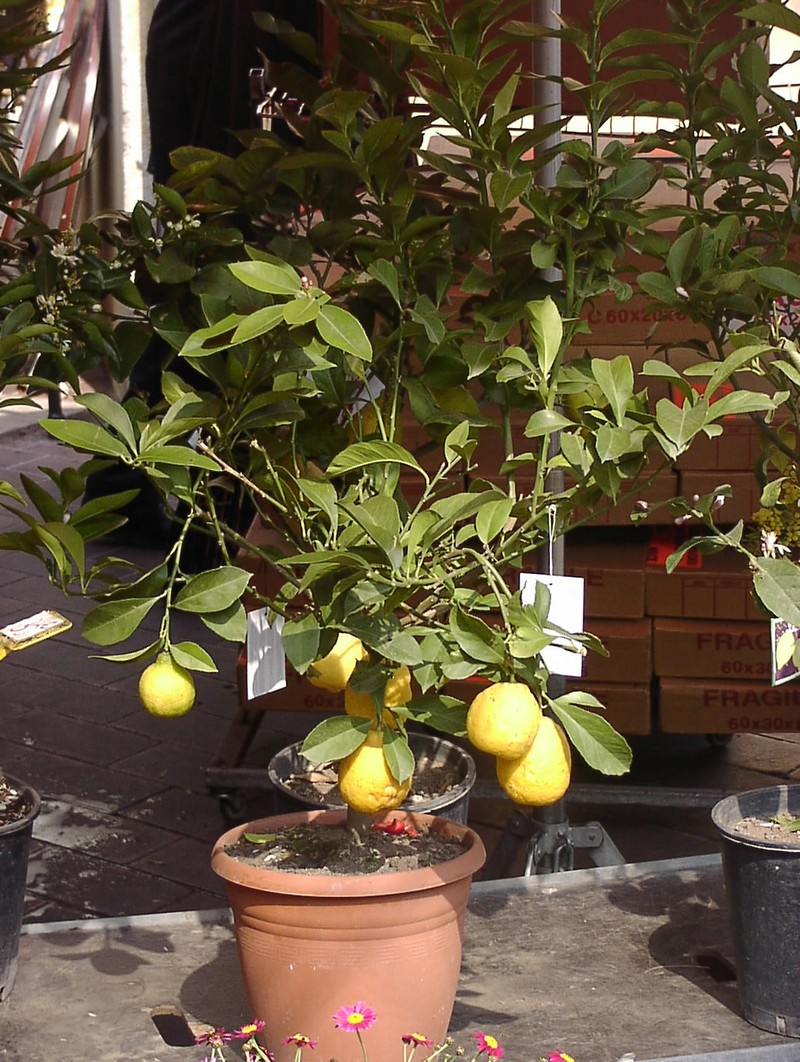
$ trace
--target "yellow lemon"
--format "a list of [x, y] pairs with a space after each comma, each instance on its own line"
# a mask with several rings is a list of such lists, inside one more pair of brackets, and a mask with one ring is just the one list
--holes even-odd
[[564, 796], [569, 786], [571, 767], [571, 751], [563, 729], [549, 717], [543, 717], [539, 729], [529, 750], [515, 759], [497, 759], [496, 766], [498, 782], [507, 795], [516, 803], [528, 806], [546, 806], [552, 804]]
[[315, 686], [331, 692], [339, 692], [344, 690], [358, 662], [366, 658], [368, 654], [361, 641], [350, 634], [340, 633], [332, 650], [324, 657], [314, 662], [307, 673], [308, 680]]
[[481, 691], [473, 700], [467, 714], [466, 725], [469, 739], [477, 749], [500, 757], [512, 759], [527, 751], [535, 738], [542, 717], [541, 706], [528, 686], [521, 683], [496, 683]]
[[[384, 689], [383, 698], [385, 708], [389, 709], [398, 707], [407, 703], [412, 696], [410, 671], [406, 665], [402, 665], [394, 670]], [[371, 694], [354, 691], [348, 685], [344, 692], [344, 704], [345, 712], [351, 716], [374, 719], [377, 714], [374, 700]], [[383, 717], [385, 724], [397, 730], [397, 724], [391, 712], [385, 710]]]
[[183, 715], [191, 709], [195, 700], [195, 687], [193, 678], [190, 672], [175, 662], [168, 652], [162, 652], [153, 664], [146, 668], [140, 678], [138, 688], [140, 700], [149, 713], [161, 717], [175, 717]]
[[345, 803], [355, 811], [371, 814], [398, 807], [410, 792], [411, 778], [401, 784], [393, 776], [387, 764], [381, 734], [374, 730], [369, 732], [363, 744], [340, 762], [338, 780], [340, 793]]

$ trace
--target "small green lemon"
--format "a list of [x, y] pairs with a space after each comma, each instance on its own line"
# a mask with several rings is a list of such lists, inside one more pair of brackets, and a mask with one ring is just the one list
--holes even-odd
[[191, 709], [195, 700], [195, 687], [193, 678], [190, 672], [175, 662], [168, 652], [162, 652], [153, 664], [146, 668], [140, 678], [138, 688], [139, 696], [143, 705], [152, 715], [165, 718], [181, 716]]

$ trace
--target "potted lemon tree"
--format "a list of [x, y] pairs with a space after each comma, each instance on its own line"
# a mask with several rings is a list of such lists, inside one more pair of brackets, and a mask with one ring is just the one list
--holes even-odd
[[[570, 357], [587, 301], [610, 290], [630, 294], [616, 274], [629, 237], [642, 227], [641, 201], [660, 174], [633, 142], [600, 147], [600, 130], [636, 77], [601, 79], [608, 53], [596, 31], [611, 0], [597, 2], [589, 29], [567, 35], [597, 77], [584, 101], [590, 134], [548, 147], [548, 129], [525, 127], [532, 109], [518, 107], [519, 44], [532, 34], [488, 0], [451, 12], [435, 0], [422, 5], [336, 4], [338, 44], [335, 57], [316, 54], [313, 40], [270, 22], [306, 62], [271, 69], [277, 108], [292, 137], [251, 131], [237, 159], [186, 147], [175, 154], [175, 177], [110, 238], [140, 286], [139, 313], [171, 346], [156, 403], [85, 394], [86, 420], [45, 422], [45, 430], [77, 451], [79, 478], [113, 461], [145, 474], [174, 520], [174, 538], [154, 567], [120, 579], [113, 557], [87, 563], [85, 543], [115, 528], [128, 493], [80, 506], [74, 474], [56, 479], [50, 492], [6, 493], [25, 528], [0, 544], [39, 556], [64, 587], [96, 598], [82, 633], [115, 663], [143, 667], [141, 699], [161, 714], [181, 714], [194, 702], [192, 673], [216, 669], [207, 645], [172, 637], [175, 613], [195, 614], [213, 635], [241, 643], [246, 633], [243, 594], [255, 593], [267, 610], [270, 638], [297, 671], [329, 689], [346, 689], [348, 711], [315, 727], [302, 746], [313, 762], [337, 762], [348, 821], [334, 848], [394, 834], [418, 862], [421, 834], [455, 836], [458, 850], [424, 882], [369, 871], [343, 904], [358, 939], [349, 942], [320, 915], [319, 875], [287, 873], [261, 888], [269, 842], [309, 820], [342, 827], [340, 814], [249, 824], [220, 839], [213, 862], [230, 884], [244, 963], [266, 955], [273, 974], [251, 979], [254, 1014], [289, 1013], [313, 992], [299, 977], [316, 969], [317, 1013], [341, 997], [342, 983], [382, 985], [381, 1013], [391, 1013], [401, 969], [408, 974], [405, 1015], [440, 1040], [446, 1029], [458, 974], [459, 936], [469, 879], [483, 860], [480, 841], [469, 829], [397, 814], [415, 768], [407, 728], [416, 723], [469, 738], [497, 761], [498, 779], [511, 798], [525, 805], [553, 803], [569, 786], [571, 747], [605, 774], [627, 771], [631, 750], [586, 692], [553, 693], [544, 654], [554, 645], [571, 653], [603, 650], [592, 634], [563, 630], [551, 617], [551, 590], [540, 580], [523, 597], [519, 573], [541, 573], [553, 543], [599, 509], [635, 492], [704, 430], [713, 434], [729, 414], [773, 408], [771, 397], [742, 391], [710, 400], [725, 379], [652, 408], [627, 355], [604, 361]], [[216, 560], [198, 572], [188, 556], [197, 533], [215, 543]], [[322, 920], [331, 935], [300, 962], [298, 939]], [[253, 587], [240, 558], [257, 556], [271, 572], [268, 584]], [[540, 172], [560, 153], [563, 162], [556, 186], [542, 188]], [[410, 936], [405, 957], [365, 942]], [[141, 638], [141, 621], [153, 612], [162, 617], [156, 637]], [[249, 536], [238, 514], [243, 503], [263, 533]], [[326, 900], [345, 888], [326, 875]], [[419, 912], [406, 897], [417, 893], [431, 905]], [[365, 936], [365, 907], [371, 895], [373, 926]], [[285, 971], [275, 976], [277, 956], [289, 954]]]

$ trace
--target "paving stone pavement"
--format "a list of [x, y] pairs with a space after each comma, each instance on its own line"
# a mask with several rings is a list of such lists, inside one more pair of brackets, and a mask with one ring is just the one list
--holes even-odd
[[[25, 921], [34, 922], [218, 908], [224, 905], [223, 891], [208, 866], [211, 845], [227, 825], [205, 779], [205, 768], [212, 765], [237, 704], [235, 681], [236, 647], [215, 642], [187, 616], [181, 636], [205, 640], [220, 667], [217, 675], [197, 675], [197, 706], [180, 720], [157, 720], [144, 713], [136, 694], [138, 667], [122, 667], [92, 657], [93, 648], [79, 634], [87, 603], [52, 588], [37, 561], [21, 554], [1, 553], [0, 558], [0, 623], [7, 623], [48, 607], [57, 608], [74, 622], [66, 634], [5, 658], [0, 675], [0, 769], [32, 784], [43, 796], [43, 810], [35, 826]], [[787, 779], [800, 783], [800, 735], [736, 735], [725, 748], [713, 748], [702, 738], [647, 738], [634, 744], [635, 766], [627, 785], [636, 787], [612, 798], [607, 783], [577, 771], [582, 798], [568, 805], [571, 823], [598, 820], [629, 862], [699, 855], [719, 850], [706, 805], [687, 806], [666, 797], [673, 788], [731, 791]], [[54, 442], [36, 423], [40, 413], [11, 414], [0, 408], [0, 478], [16, 481], [22, 473], [42, 479], [38, 466], [62, 468], [71, 452]], [[270, 753], [299, 738], [316, 718], [306, 713], [282, 713], [264, 720], [247, 755], [246, 766], [265, 767]], [[490, 765], [477, 761], [483, 784], [470, 803], [470, 819], [492, 852], [513, 809], [490, 792]], [[251, 792], [247, 818], [271, 811], [269, 796]], [[129, 548], [114, 550], [131, 561], [152, 559], [152, 555]], [[0, 512], [0, 534], [18, 526], [6, 511]], [[576, 866], [592, 865], [585, 852], [577, 852]], [[111, 548], [105, 543], [90, 548], [95, 556]], [[520, 873], [522, 848], [511, 872]]]

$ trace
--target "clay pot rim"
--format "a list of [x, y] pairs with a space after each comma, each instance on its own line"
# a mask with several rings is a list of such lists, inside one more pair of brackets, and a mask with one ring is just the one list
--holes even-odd
[[0, 837], [16, 833], [29, 827], [38, 816], [41, 809], [41, 797], [37, 790], [27, 783], [3, 771], [1, 776], [7, 782], [24, 790], [31, 802], [31, 809], [21, 818], [0, 827]]
[[266, 892], [303, 896], [325, 895], [376, 896], [435, 889], [473, 875], [485, 864], [486, 852], [480, 836], [469, 827], [438, 816], [401, 810], [388, 813], [380, 820], [401, 819], [414, 826], [431, 826], [440, 832], [461, 838], [465, 845], [463, 853], [444, 863], [418, 869], [386, 873], [355, 875], [328, 875], [295, 873], [291, 871], [256, 867], [241, 862], [225, 852], [225, 847], [235, 842], [245, 832], [261, 832], [316, 821], [322, 824], [338, 825], [345, 821], [345, 810], [310, 810], [268, 817], [236, 826], [221, 836], [214, 845], [211, 861], [212, 869], [226, 881]]

